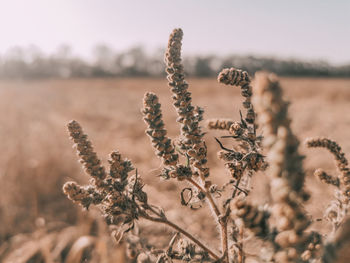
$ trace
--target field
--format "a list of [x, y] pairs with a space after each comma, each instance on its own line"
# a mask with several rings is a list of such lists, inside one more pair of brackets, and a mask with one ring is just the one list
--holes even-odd
[[[147, 91], [152, 91], [159, 95], [162, 106], [164, 120], [170, 136], [175, 138], [179, 133], [179, 126], [176, 122], [176, 113], [172, 106], [171, 95], [165, 79], [124, 79], [83, 79], [28, 81], [0, 81], [0, 144], [2, 151], [0, 158], [0, 242], [0, 258], [14, 248], [33, 238], [32, 235], [18, 235], [22, 233], [30, 233], [39, 228], [48, 228], [53, 223], [57, 228], [83, 221], [86, 216], [80, 212], [80, 207], [71, 203], [62, 193], [62, 185], [69, 180], [75, 180], [81, 183], [88, 183], [88, 178], [82, 170], [67, 134], [66, 125], [71, 118], [77, 120], [89, 136], [99, 157], [106, 163], [109, 153], [117, 148], [125, 157], [130, 158], [145, 182], [145, 188], [152, 203], [162, 206], [173, 220], [195, 232], [207, 240], [217, 235], [206, 207], [197, 212], [195, 218], [189, 216], [189, 208], [181, 207], [179, 192], [185, 184], [179, 184], [175, 181], [160, 181], [159, 176], [161, 162], [156, 158], [149, 139], [144, 132], [146, 126], [142, 119], [141, 111], [143, 94]], [[338, 142], [346, 154], [350, 157], [350, 79], [299, 78], [280, 78], [286, 96], [291, 102], [290, 111], [293, 129], [301, 141], [313, 136], [326, 136]], [[214, 79], [188, 79], [193, 97], [193, 104], [203, 107], [205, 120], [218, 117], [238, 119], [242, 100], [239, 89], [221, 85]], [[334, 174], [335, 169], [332, 157], [324, 150], [310, 150], [302, 146], [300, 151], [307, 156], [304, 163], [307, 173], [306, 188], [313, 193], [312, 197], [307, 206], [314, 219], [322, 218], [322, 214], [333, 192], [329, 187], [321, 183], [313, 177], [313, 169], [321, 167]], [[208, 148], [212, 180], [219, 185], [226, 181], [228, 173], [216, 156], [219, 146], [214, 139], [220, 132], [208, 131], [205, 138]], [[253, 178], [252, 186], [254, 190], [251, 197], [253, 203], [262, 204], [270, 199], [264, 187], [266, 178], [261, 173]], [[164, 240], [151, 237], [169, 232], [164, 227], [148, 228], [143, 230], [153, 244], [163, 244]], [[312, 226], [325, 233], [330, 226], [321, 220]], [[23, 240], [11, 245], [7, 241], [14, 235]]]

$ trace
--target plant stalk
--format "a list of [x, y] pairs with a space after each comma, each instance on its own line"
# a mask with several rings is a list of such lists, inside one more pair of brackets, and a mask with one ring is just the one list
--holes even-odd
[[199, 240], [191, 234], [176, 224], [172, 222], [165, 218], [159, 217], [156, 218], [146, 214], [147, 213], [143, 213], [142, 216], [143, 217], [151, 221], [165, 224], [174, 229], [188, 238], [193, 242], [203, 249], [205, 251], [216, 260], [220, 259], [220, 257], [214, 252]]

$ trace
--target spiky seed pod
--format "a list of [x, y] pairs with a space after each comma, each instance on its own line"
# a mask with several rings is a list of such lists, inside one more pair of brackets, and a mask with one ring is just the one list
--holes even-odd
[[244, 171], [243, 163], [239, 161], [235, 161], [233, 162], [225, 163], [226, 168], [228, 169], [232, 177], [236, 180], [240, 180], [242, 178]]
[[93, 150], [92, 144], [87, 138], [78, 122], [72, 119], [67, 125], [70, 136], [73, 141], [74, 141], [81, 164], [82, 163], [86, 173], [90, 175], [94, 179], [94, 183], [98, 186], [103, 186], [103, 181], [106, 177], [105, 168], [101, 165], [101, 161], [97, 157], [96, 153]]
[[129, 188], [128, 190], [130, 195], [135, 197], [142, 203], [147, 203], [148, 199], [147, 193], [142, 190], [144, 186], [143, 180], [135, 175], [131, 176], [129, 179], [128, 185], [129, 183]]
[[235, 152], [235, 151], [230, 152], [222, 150], [218, 152], [218, 158], [222, 160], [227, 162], [235, 160], [241, 160], [243, 156], [243, 154], [239, 152]]
[[254, 151], [252, 151], [244, 157], [244, 162], [245, 160], [248, 169], [251, 170], [257, 171], [260, 170], [264, 171], [267, 167], [267, 163], [264, 160], [262, 155]]
[[252, 231], [255, 235], [259, 237], [264, 238], [269, 234], [268, 219], [271, 215], [266, 211], [262, 210], [247, 203], [247, 201], [242, 199], [239, 199], [234, 202], [234, 206], [233, 211], [237, 217], [242, 218], [245, 226], [246, 227]]
[[337, 142], [331, 140], [327, 138], [310, 138], [306, 140], [306, 145], [311, 148], [320, 147], [328, 149], [333, 155], [334, 156], [338, 166], [339, 170], [341, 170], [348, 166], [348, 161]]
[[142, 191], [143, 183], [136, 175], [128, 179], [128, 173], [134, 169], [130, 161], [126, 159], [122, 159], [120, 154], [116, 151], [111, 153], [109, 161], [110, 165], [110, 172], [107, 174], [97, 158], [90, 143], [77, 122], [73, 121], [68, 124], [69, 132], [76, 145], [81, 161], [88, 172], [94, 180], [90, 185], [82, 187], [75, 183], [71, 182], [66, 183], [63, 188], [64, 193], [72, 200], [87, 208], [91, 204], [97, 205], [100, 209], [108, 224], [117, 225], [126, 225], [131, 228], [140, 215], [140, 210], [138, 209], [140, 202], [144, 205], [147, 201], [147, 195]]
[[82, 206], [87, 209], [92, 204], [100, 204], [104, 197], [101, 193], [97, 192], [92, 186], [83, 187], [74, 182], [70, 181], [71, 182], [66, 182], [63, 187], [63, 191], [66, 196], [71, 200], [76, 203], [80, 204]]
[[245, 129], [243, 128], [241, 123], [237, 122], [233, 122], [229, 128], [229, 133], [233, 135], [233, 136], [237, 136], [237, 137], [242, 135], [244, 133]]
[[168, 168], [164, 168], [160, 176], [161, 176], [165, 179], [175, 178], [180, 181], [191, 178], [193, 174], [191, 168], [187, 166], [181, 165], [176, 165], [176, 166]]
[[175, 170], [171, 171], [174, 173], [171, 176], [176, 178], [181, 181], [190, 178], [192, 176], [192, 172], [190, 168], [186, 166], [181, 165], [177, 165]]
[[201, 138], [205, 135], [201, 130], [199, 123], [203, 118], [203, 110], [199, 107], [193, 107], [191, 103], [192, 99], [191, 94], [188, 90], [188, 85], [185, 80], [185, 76], [181, 58], [181, 50], [183, 33], [181, 29], [174, 29], [169, 38], [168, 46], [165, 57], [167, 77], [173, 96], [174, 105], [177, 111], [178, 117], [177, 121], [181, 123], [181, 134], [180, 145], [181, 149], [187, 152], [190, 149], [195, 150], [196, 154], [192, 154], [190, 161], [193, 166], [197, 168], [199, 174], [204, 181], [209, 175], [209, 169], [206, 165], [207, 161], [207, 150], [204, 142]]
[[250, 124], [254, 124], [256, 115], [252, 105], [251, 102], [252, 91], [251, 80], [248, 73], [245, 71], [240, 70], [235, 68], [225, 68], [219, 73], [218, 78], [218, 82], [228, 85], [236, 86], [240, 86], [242, 96], [246, 99], [243, 103], [243, 107], [247, 109], [246, 117], [245, 118], [246, 122]]
[[118, 151], [114, 151], [110, 154], [110, 158], [108, 161], [110, 165], [110, 169], [109, 176], [106, 180], [111, 179], [113, 180], [109, 183], [113, 183], [116, 190], [123, 191], [128, 182], [127, 180], [128, 176], [128, 173], [134, 169], [130, 160], [126, 159], [123, 160], [120, 153]]
[[223, 119], [213, 119], [208, 121], [208, 128], [211, 129], [225, 130], [229, 130], [231, 126], [234, 122], [235, 121]]
[[248, 73], [239, 69], [231, 68], [225, 68], [219, 73], [218, 77], [218, 81], [227, 85], [237, 86], [241, 86], [250, 82], [251, 81]]
[[[194, 119], [194, 108], [191, 104], [192, 99], [191, 94], [188, 90], [188, 85], [185, 79], [184, 69], [182, 64], [181, 55], [181, 50], [183, 33], [181, 29], [174, 29], [172, 33], [169, 38], [168, 47], [165, 56], [166, 68], [167, 76], [171, 90], [174, 93], [173, 98], [175, 107], [179, 116], [178, 120], [182, 125], [181, 130], [181, 134], [185, 139], [185, 147], [191, 145], [191, 139], [185, 137], [191, 132], [192, 127], [194, 132], [198, 133], [198, 127], [194, 127], [196, 123]], [[190, 127], [193, 122], [194, 126]]]
[[324, 170], [320, 169], [316, 169], [314, 173], [315, 177], [319, 178], [319, 180], [327, 184], [333, 185], [337, 187], [339, 187], [340, 183], [339, 178], [335, 178], [332, 176], [327, 174]]
[[165, 128], [164, 123], [162, 119], [161, 106], [159, 102], [158, 98], [155, 93], [147, 92], [144, 97], [144, 108], [142, 112], [144, 116], [144, 120], [148, 126], [146, 133], [151, 139], [153, 146], [156, 150], [158, 156], [162, 158], [163, 164], [169, 166], [175, 166], [178, 161], [178, 154], [174, 152], [176, 151], [170, 139], [166, 136], [167, 132]]
[[343, 191], [344, 195], [350, 198], [350, 170], [348, 166], [348, 161], [344, 153], [341, 148], [337, 143], [337, 142], [331, 140], [327, 138], [311, 138], [306, 140], [306, 145], [311, 148], [320, 147], [328, 149], [333, 155], [336, 161], [336, 163], [337, 167], [340, 172], [340, 179], [342, 183], [343, 187]]

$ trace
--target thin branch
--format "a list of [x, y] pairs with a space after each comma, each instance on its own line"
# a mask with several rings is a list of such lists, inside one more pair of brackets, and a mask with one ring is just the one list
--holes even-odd
[[162, 223], [172, 228], [178, 232], [182, 234], [188, 238], [200, 247], [215, 259], [218, 260], [220, 257], [214, 252], [199, 240], [191, 234], [185, 230], [174, 223], [165, 218], [159, 218], [153, 217], [145, 213], [142, 213], [141, 216], [146, 219], [155, 222]]
[[[218, 144], [220, 145], [221, 149], [225, 150], [229, 152], [234, 152], [234, 151], [223, 146], [223, 145], [220, 140], [215, 137], [214, 137]], [[220, 137], [222, 138], [226, 137], [224, 136]], [[233, 136], [228, 136], [231, 137]]]
[[197, 183], [199, 182], [197, 182], [193, 179], [192, 178], [188, 178], [187, 181], [194, 186], [199, 190], [205, 193], [206, 191], [202, 186]]

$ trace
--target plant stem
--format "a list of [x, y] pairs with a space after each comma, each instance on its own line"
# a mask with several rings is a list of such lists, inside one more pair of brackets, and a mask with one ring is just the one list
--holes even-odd
[[187, 179], [187, 181], [193, 185], [201, 191], [203, 191], [206, 195], [207, 200], [208, 198], [209, 204], [214, 212], [216, 216], [217, 221], [218, 221], [221, 214], [210, 192], [209, 193], [209, 189], [205, 188], [199, 184], [194, 180], [191, 178]]
[[165, 224], [174, 229], [188, 238], [193, 242], [203, 249], [205, 251], [216, 260], [218, 260], [220, 257], [218, 255], [205, 245], [199, 240], [191, 234], [179, 226], [165, 218], [155, 217], [149, 216], [148, 214], [144, 213], [142, 213], [142, 217], [151, 221]]
[[224, 218], [220, 224], [221, 224], [221, 233], [222, 251], [223, 257], [225, 262], [229, 263], [228, 244], [228, 239], [227, 222], [227, 218], [228, 217]]
[[[214, 200], [212, 195], [209, 190], [208, 187], [204, 188], [194, 180], [191, 178], [188, 179], [188, 183], [189, 182], [196, 187], [201, 191], [205, 192], [209, 205], [214, 212], [215, 216], [215, 218], [220, 225], [221, 230], [220, 235], [222, 246], [222, 258], [224, 258], [227, 263], [229, 262], [228, 247], [227, 223], [227, 221], [228, 215], [221, 215], [220, 211], [217, 206]], [[202, 183], [205, 181], [202, 177], [201, 179]]]
[[206, 189], [205, 189], [199, 184], [194, 180], [192, 178], [188, 178], [187, 181], [194, 186], [199, 190], [205, 193], [206, 191]]

